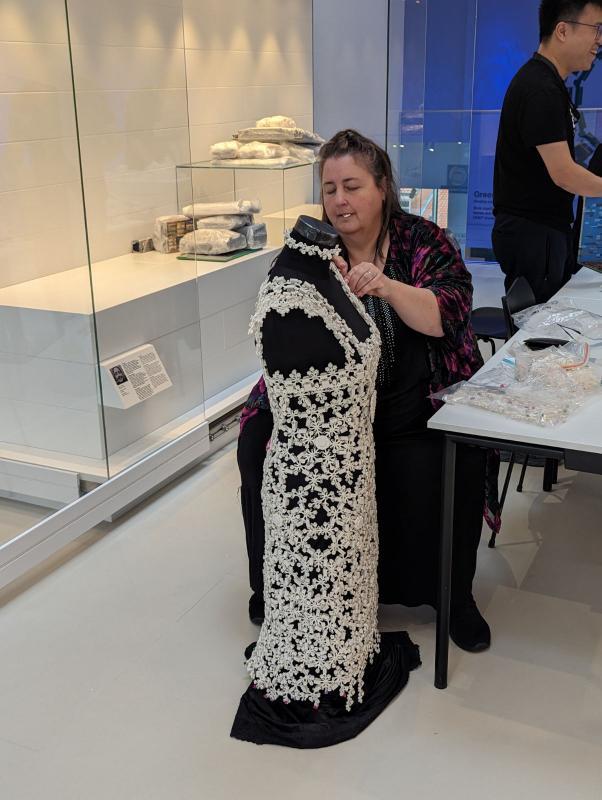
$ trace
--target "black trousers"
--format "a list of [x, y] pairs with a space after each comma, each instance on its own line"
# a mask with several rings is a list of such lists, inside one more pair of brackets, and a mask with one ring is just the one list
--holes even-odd
[[[425, 415], [402, 425], [398, 420], [389, 421], [386, 426], [375, 427], [376, 460], [376, 483], [379, 529], [379, 590], [381, 602], [414, 606], [422, 604], [436, 605], [440, 530], [443, 435], [427, 429]], [[460, 603], [471, 594], [481, 533], [485, 495], [485, 450], [459, 445], [457, 455], [455, 520], [452, 585], [452, 604]], [[238, 461], [241, 477], [241, 502], [248, 554], [250, 586], [254, 593], [263, 594], [264, 523], [261, 500], [261, 487], [266, 447], [272, 428], [272, 414], [260, 411], [246, 423], [238, 442]]]
[[528, 280], [538, 303], [546, 302], [568, 281], [575, 270], [572, 232], [562, 232], [546, 225], [508, 214], [499, 213], [496, 217], [492, 233], [492, 244], [495, 256], [505, 275], [505, 286], [506, 292], [517, 277], [522, 276]]

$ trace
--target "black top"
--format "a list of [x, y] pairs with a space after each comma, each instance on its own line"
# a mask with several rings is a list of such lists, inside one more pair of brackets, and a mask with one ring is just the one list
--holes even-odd
[[565, 84], [554, 65], [547, 59], [536, 53], [514, 76], [505, 95], [501, 115], [496, 150], [494, 174], [494, 214], [505, 213], [542, 223], [562, 231], [568, 231], [573, 221], [573, 195], [554, 184], [536, 147], [540, 145], [566, 141], [574, 158], [574, 129], [580, 114], [572, 103]]

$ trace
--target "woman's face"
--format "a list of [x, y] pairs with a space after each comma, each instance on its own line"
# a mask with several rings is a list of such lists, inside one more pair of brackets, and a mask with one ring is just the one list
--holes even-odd
[[385, 196], [385, 190], [378, 187], [371, 173], [363, 164], [361, 158], [356, 161], [352, 155], [345, 155], [338, 157], [331, 157], [324, 162], [322, 176], [322, 187], [323, 203], [326, 214], [331, 223], [344, 240], [346, 236], [356, 236], [365, 233], [367, 238], [372, 236], [381, 228], [383, 203]]

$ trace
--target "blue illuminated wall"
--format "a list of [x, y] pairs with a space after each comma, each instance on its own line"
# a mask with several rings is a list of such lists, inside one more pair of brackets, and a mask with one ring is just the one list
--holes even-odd
[[[423, 188], [447, 188], [450, 193], [450, 227], [465, 225], [462, 236], [468, 255], [489, 249], [492, 222], [491, 203], [494, 158], [500, 110], [507, 87], [513, 76], [538, 47], [538, 0], [419, 0], [391, 0], [391, 7], [403, 16], [403, 74], [401, 98], [389, 98], [389, 107], [401, 108], [394, 147], [400, 150], [389, 149], [395, 156], [401, 185]], [[602, 64], [598, 62], [588, 75], [570, 76], [567, 84], [583, 110], [602, 107]], [[602, 134], [598, 113], [586, 111], [578, 138], [578, 159], [585, 163]], [[457, 179], [466, 170], [467, 182], [450, 183], [450, 175]], [[389, 36], [398, 35], [393, 28]]]

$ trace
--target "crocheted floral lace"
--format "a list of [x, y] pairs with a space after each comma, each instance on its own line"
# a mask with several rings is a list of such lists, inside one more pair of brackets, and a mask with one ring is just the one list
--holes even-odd
[[[378, 543], [372, 426], [375, 404], [375, 381], [380, 351], [380, 337], [375, 325], [331, 264], [331, 269], [371, 331], [363, 343], [311, 283], [278, 277], [262, 285], [250, 330], [255, 336], [258, 355], [262, 363], [274, 421], [271, 443], [265, 462], [262, 495], [266, 534], [264, 573], [266, 611], [258, 642], [246, 666], [257, 688], [262, 689], [271, 700], [311, 701], [317, 706], [323, 693], [336, 690], [345, 697], [347, 710], [363, 698], [363, 673], [381, 644], [377, 626], [378, 589], [377, 582]], [[313, 368], [303, 375], [296, 372], [285, 378], [280, 372], [270, 375], [262, 358], [262, 322], [271, 310], [283, 315], [300, 308], [308, 317], [320, 317], [346, 353], [344, 368], [330, 364], [323, 372]]]

